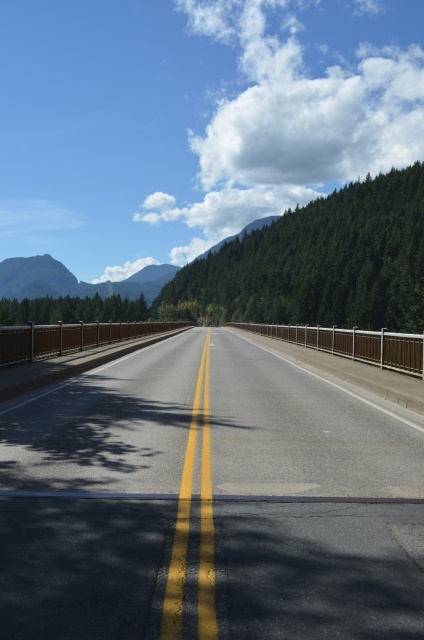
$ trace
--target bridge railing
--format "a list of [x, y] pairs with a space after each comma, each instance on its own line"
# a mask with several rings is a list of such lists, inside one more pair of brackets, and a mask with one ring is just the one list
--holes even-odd
[[0, 366], [23, 362], [29, 362], [39, 359], [58, 356], [68, 353], [75, 352], [98, 346], [136, 339], [146, 336], [194, 326], [192, 322], [142, 322], [92, 323], [64, 324], [60, 322], [56, 325], [35, 325], [30, 322], [27, 326], [7, 327], [0, 327]]
[[355, 327], [351, 330], [341, 329], [336, 327], [326, 328], [319, 326], [314, 327], [306, 325], [272, 325], [249, 323], [227, 323], [227, 325], [267, 337], [276, 339], [359, 361], [378, 366], [383, 369], [389, 369], [419, 377], [424, 378], [423, 364], [424, 360], [424, 334], [406, 334], [389, 332], [384, 328], [379, 331], [370, 331], [360, 330]]

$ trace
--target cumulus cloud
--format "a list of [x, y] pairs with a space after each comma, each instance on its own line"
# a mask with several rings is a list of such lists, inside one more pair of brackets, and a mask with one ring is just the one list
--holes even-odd
[[[259, 81], [235, 98], [221, 103], [207, 127], [204, 135], [192, 136], [190, 142], [193, 152], [198, 155], [200, 167], [199, 178], [205, 190], [224, 183], [258, 184], [319, 184], [330, 180], [345, 181], [369, 171], [378, 172], [399, 164], [399, 128], [403, 127], [405, 139], [401, 155], [403, 163], [411, 163], [424, 156], [424, 131], [421, 124], [424, 111], [424, 52], [417, 45], [405, 51], [385, 50], [362, 57], [364, 46], [359, 51], [359, 61], [354, 71], [347, 71], [338, 66], [327, 69], [326, 78], [309, 78], [296, 72], [301, 56], [301, 46], [291, 38], [274, 53], [251, 62], [251, 72], [257, 71]], [[411, 147], [409, 142], [411, 118], [415, 124], [415, 144]]]
[[[156, 225], [173, 220], [180, 220], [190, 227], [202, 229], [204, 239], [197, 238], [185, 247], [176, 247], [171, 254], [177, 263], [229, 235], [239, 232], [244, 225], [256, 218], [283, 213], [286, 208], [308, 203], [327, 182], [342, 184], [368, 173], [372, 175], [409, 164], [424, 157], [424, 51], [417, 45], [404, 49], [389, 47], [377, 49], [363, 42], [358, 48], [356, 60], [330, 67], [319, 77], [312, 77], [304, 65], [305, 51], [298, 37], [304, 28], [295, 10], [320, 4], [316, 0], [174, 0], [177, 9], [187, 15], [189, 32], [232, 45], [238, 53], [239, 72], [246, 83], [237, 96], [221, 97], [203, 133], [189, 133], [189, 144], [199, 163], [198, 183], [205, 192], [202, 201], [180, 208], [170, 194], [156, 193], [148, 196], [132, 219]], [[360, 15], [376, 16], [383, 8], [379, 0], [356, 0], [353, 6]], [[275, 19], [276, 14], [281, 16], [278, 28]]]
[[183, 266], [205, 252], [212, 247], [215, 243], [196, 237], [191, 240], [189, 244], [184, 246], [179, 246], [172, 249], [170, 253], [171, 263], [177, 266]]
[[139, 258], [132, 262], [128, 261], [122, 266], [112, 266], [106, 267], [105, 272], [101, 277], [92, 281], [92, 284], [100, 284], [108, 281], [115, 282], [119, 282], [128, 278], [148, 265], [155, 265], [159, 264], [158, 261], [151, 257]]
[[[211, 35], [212, 25], [217, 39], [231, 31], [238, 42], [240, 69], [253, 84], [234, 98], [222, 100], [203, 134], [190, 136], [191, 149], [199, 158], [199, 180], [205, 190], [236, 183], [244, 185], [287, 185], [320, 184], [330, 180], [343, 182], [369, 172], [378, 172], [401, 162], [412, 163], [424, 155], [424, 133], [421, 122], [424, 109], [424, 51], [417, 45], [404, 50], [387, 47], [378, 51], [366, 45], [359, 46], [357, 67], [348, 69], [338, 66], [328, 68], [324, 77], [311, 78], [303, 68], [304, 49], [292, 34], [286, 41], [271, 33], [267, 21], [267, 8], [288, 9], [305, 3], [286, 0], [248, 0], [242, 3], [232, 0], [226, 3], [201, 0], [179, 0], [177, 7], [187, 12], [193, 32]], [[378, 13], [381, 4], [375, 0], [357, 0], [356, 7], [363, 13]], [[301, 24], [295, 15], [283, 12], [283, 26], [294, 32], [300, 30]], [[201, 14], [208, 15], [213, 8], [221, 18], [205, 29]], [[411, 133], [409, 127], [412, 120], [417, 128], [414, 135], [415, 145], [410, 146]], [[400, 151], [400, 129], [406, 138]]]
[[133, 216], [133, 221], [138, 222], [147, 222], [157, 227], [162, 222], [167, 222], [177, 220], [180, 216], [180, 210], [176, 206], [176, 201], [173, 196], [162, 192], [155, 192], [147, 197], [144, 202], [139, 207], [150, 212], [144, 214], [136, 211]]
[[175, 207], [176, 202], [175, 198], [171, 195], [161, 192], [157, 192], [147, 197], [143, 204], [140, 206], [146, 209], [158, 209], [162, 211], [167, 211]]

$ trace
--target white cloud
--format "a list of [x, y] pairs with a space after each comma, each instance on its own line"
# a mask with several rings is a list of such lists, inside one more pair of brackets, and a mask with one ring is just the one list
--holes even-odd
[[231, 19], [233, 12], [237, 10], [238, 0], [216, 0], [212, 3], [195, 0], [175, 0], [175, 5], [178, 10], [187, 14], [189, 18], [189, 30], [193, 33], [212, 37], [226, 43], [230, 42], [234, 36], [234, 29]]
[[[409, 164], [424, 157], [424, 52], [418, 45], [403, 49], [392, 47], [377, 49], [368, 44], [358, 46], [356, 62], [329, 67], [323, 77], [311, 77], [304, 67], [304, 49], [295, 36], [303, 27], [293, 10], [320, 3], [296, 0], [174, 0], [178, 10], [187, 14], [190, 32], [237, 46], [240, 73], [248, 85], [236, 97], [221, 97], [203, 134], [188, 133], [191, 149], [199, 158], [198, 180], [205, 192], [202, 201], [180, 208], [171, 195], [160, 192], [148, 196], [132, 219], [156, 225], [173, 220], [182, 220], [188, 227], [202, 229], [205, 238], [195, 238], [188, 246], [175, 248], [170, 256], [178, 264], [227, 236], [239, 232], [249, 221], [272, 214], [281, 214], [286, 208], [304, 204], [318, 195], [315, 188], [329, 182], [343, 182]], [[356, 0], [356, 12], [376, 16], [383, 8], [378, 0]], [[275, 30], [276, 21], [268, 20], [271, 8], [275, 19], [276, 11], [281, 13], [280, 29]], [[287, 30], [291, 33], [287, 39], [282, 39]]]
[[356, 155], [359, 146], [367, 142], [361, 131], [364, 117], [363, 88], [358, 78], [347, 78], [335, 76], [317, 80], [289, 80], [284, 84], [274, 83], [257, 85], [248, 89], [235, 99], [221, 106], [208, 126], [204, 137], [194, 137], [191, 141], [192, 150], [198, 154], [201, 169], [199, 177], [205, 189], [210, 189], [223, 182], [263, 185], [300, 184], [317, 184], [333, 179], [342, 179], [351, 172], [352, 154]]
[[293, 37], [297, 33], [304, 30], [303, 24], [293, 15], [289, 15], [284, 21], [282, 25], [282, 29], [288, 31]]
[[[143, 214], [139, 212], [135, 212], [133, 216], [133, 221], [138, 222], [147, 222], [157, 227], [162, 222], [167, 222], [177, 220], [180, 216], [180, 210], [175, 207], [176, 201], [173, 196], [162, 192], [157, 192], [148, 196], [140, 206], [140, 208], [148, 211], [150, 213]], [[155, 211], [149, 211], [150, 210], [157, 210]]]
[[356, 9], [355, 13], [359, 15], [368, 15], [375, 16], [379, 14], [383, 9], [382, 5], [380, 0], [355, 0]]
[[[245, 75], [253, 84], [233, 99], [221, 100], [203, 135], [190, 135], [191, 150], [199, 156], [200, 171], [198, 177], [205, 191], [236, 183], [244, 185], [297, 185], [322, 183], [330, 180], [343, 182], [369, 172], [385, 170], [388, 164], [398, 166], [398, 158], [409, 164], [424, 156], [424, 140], [420, 116], [424, 109], [424, 52], [417, 45], [405, 50], [387, 47], [379, 51], [362, 44], [358, 49], [359, 61], [356, 68], [348, 69], [341, 66], [329, 68], [324, 78], [310, 78], [303, 68], [303, 48], [293, 36], [283, 42], [267, 31], [266, 8], [272, 4], [284, 7], [290, 3], [261, 0], [248, 0], [238, 6], [240, 66]], [[370, 1], [358, 3], [362, 11], [377, 12], [379, 3]], [[414, 121], [417, 128], [414, 146], [409, 144], [411, 112], [415, 113]], [[297, 17], [287, 13], [283, 26], [300, 29]], [[405, 143], [400, 153], [399, 128], [403, 128]], [[192, 1], [199, 13], [204, 3]]]
[[34, 235], [40, 233], [63, 231], [77, 228], [85, 224], [81, 218], [74, 212], [56, 203], [44, 200], [29, 200], [27, 201], [11, 201], [0, 203], [0, 230], [2, 238], [18, 235]]
[[135, 212], [133, 216], [133, 221], [136, 222], [146, 222], [154, 226], [158, 226], [161, 224], [162, 220], [161, 216], [157, 212], [153, 212], [146, 214], [141, 214], [137, 212]]
[[234, 187], [223, 188], [219, 191], [211, 191], [206, 194], [202, 202], [198, 202], [180, 210], [187, 225], [192, 228], [197, 227], [202, 228], [207, 239], [215, 243], [228, 236], [237, 233], [247, 224], [253, 220], [272, 215], [281, 215], [288, 207], [293, 207], [298, 203], [304, 204], [318, 194], [310, 189], [302, 187], [291, 187], [283, 186], [279, 188], [263, 186], [257, 186], [250, 188], [242, 189]]
[[[313, 79], [293, 73], [297, 68], [301, 50], [296, 42], [289, 40], [273, 55], [269, 51], [260, 59], [245, 60], [252, 72], [259, 75], [258, 83], [244, 91], [237, 98], [222, 103], [217, 109], [203, 136], [193, 136], [190, 141], [192, 150], [199, 156], [200, 169], [199, 178], [205, 189], [211, 189], [220, 184], [237, 182], [241, 184], [313, 184], [333, 180], [346, 181], [371, 169], [377, 172], [386, 168], [388, 157], [393, 165], [397, 165], [399, 135], [392, 141], [386, 127], [397, 129], [409, 121], [403, 117], [412, 111], [424, 114], [424, 76], [423, 51], [417, 47], [383, 56], [376, 55], [360, 60], [355, 73], [347, 73], [340, 66], [329, 69], [326, 77]], [[424, 156], [424, 133], [420, 127], [416, 132], [417, 141], [412, 149], [406, 142], [410, 132], [405, 128], [405, 142], [402, 154], [404, 162], [411, 163]]]
[[189, 262], [193, 261], [195, 258], [204, 253], [216, 243], [195, 237], [191, 240], [189, 244], [185, 246], [181, 246], [173, 248], [170, 253], [171, 263], [177, 266], [183, 266]]
[[175, 198], [171, 195], [161, 192], [157, 192], [147, 197], [141, 207], [147, 209], [158, 209], [162, 211], [167, 211], [175, 207], [176, 202]]
[[119, 282], [129, 277], [149, 265], [155, 265], [159, 264], [158, 261], [151, 257], [140, 258], [132, 262], [129, 261], [125, 262], [124, 266], [114, 266], [106, 267], [104, 275], [99, 278], [92, 281], [92, 284], [98, 284], [109, 281], [114, 282]]

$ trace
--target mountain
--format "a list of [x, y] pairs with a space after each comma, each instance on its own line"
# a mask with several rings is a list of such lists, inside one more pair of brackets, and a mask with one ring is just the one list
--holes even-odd
[[0, 297], [23, 299], [24, 297], [57, 296], [77, 286], [79, 281], [64, 265], [47, 254], [26, 258], [14, 258], [6, 259], [0, 263]]
[[248, 235], [254, 231], [261, 229], [265, 226], [269, 226], [280, 218], [280, 216], [270, 216], [253, 221], [248, 224], [240, 233], [226, 238], [221, 241], [196, 258], [196, 260], [200, 260], [206, 258], [209, 254], [213, 254], [218, 252], [224, 244], [232, 241], [238, 238], [240, 240], [246, 235]]
[[235, 321], [317, 325], [376, 330], [387, 327], [389, 331], [423, 333], [424, 324], [424, 163], [416, 162], [413, 166], [400, 170], [392, 169], [389, 173], [348, 184], [327, 197], [321, 197], [305, 206], [288, 211], [273, 224], [224, 244], [219, 251], [184, 267], [163, 289], [153, 306], [153, 312], [169, 309], [173, 314], [181, 308], [181, 315], [189, 304], [198, 317], [207, 315], [220, 321], [231, 320]]
[[180, 269], [180, 267], [167, 264], [163, 264], [159, 265], [149, 265], [145, 267], [125, 280], [125, 282], [133, 282], [141, 284], [156, 282], [160, 281], [165, 283], [172, 279]]
[[115, 294], [135, 301], [142, 293], [146, 300], [147, 305], [150, 305], [160, 292], [163, 286], [181, 269], [172, 265], [149, 265], [124, 281], [95, 284], [80, 282], [64, 265], [47, 254], [44, 255], [25, 258], [13, 258], [7, 259], [0, 263], [0, 298], [16, 299], [21, 302], [24, 298], [32, 299], [49, 296], [53, 298], [64, 297], [68, 295], [72, 297], [94, 297], [97, 293], [104, 299]]
[[123, 298], [127, 297], [131, 300], [137, 299], [141, 293], [144, 295], [147, 305], [150, 306], [159, 294], [164, 285], [170, 281], [181, 268], [173, 265], [165, 264], [159, 265], [149, 265], [145, 267], [125, 280], [118, 282], [114, 282], [108, 281], [104, 283], [94, 285], [92, 284], [81, 282], [75, 292], [71, 295], [82, 297], [88, 296], [93, 297], [97, 292], [103, 299], [114, 294], [119, 295]]

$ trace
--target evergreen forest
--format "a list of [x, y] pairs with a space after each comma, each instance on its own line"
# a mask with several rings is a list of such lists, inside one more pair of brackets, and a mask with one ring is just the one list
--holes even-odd
[[89, 322], [110, 322], [145, 321], [147, 317], [147, 306], [143, 294], [137, 300], [131, 301], [127, 298], [122, 299], [120, 295], [113, 295], [103, 300], [97, 293], [94, 297], [87, 297], [83, 298], [66, 296], [55, 299], [51, 297], [44, 297], [32, 299], [25, 299], [21, 301], [4, 299], [0, 300], [0, 326], [22, 326], [31, 321], [38, 325], [43, 324], [54, 324], [62, 321], [66, 324], [74, 324], [80, 321]]
[[424, 329], [424, 163], [416, 162], [413, 166], [402, 170], [393, 169], [372, 179], [370, 175], [304, 207], [286, 211], [284, 215], [270, 226], [225, 244], [219, 252], [187, 265], [165, 286], [153, 305], [152, 312], [161, 318], [193, 316], [217, 323], [228, 321], [318, 325], [378, 330], [384, 327], [392, 331], [421, 333]]

